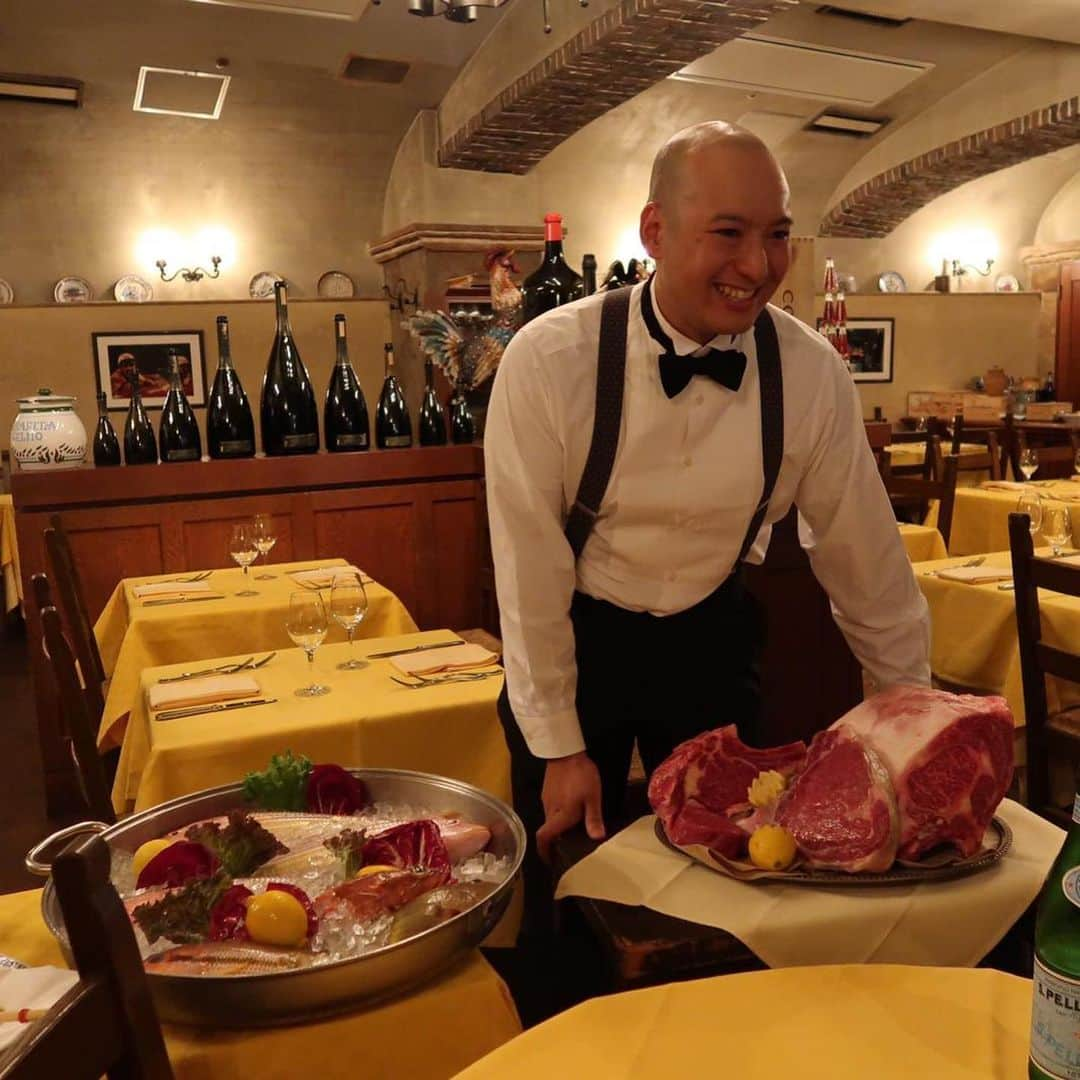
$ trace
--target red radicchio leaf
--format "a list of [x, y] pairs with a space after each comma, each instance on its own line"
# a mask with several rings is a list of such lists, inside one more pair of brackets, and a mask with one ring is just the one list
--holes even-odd
[[210, 911], [210, 920], [209, 939], [216, 941], [232, 939], [247, 939], [249, 935], [246, 930], [246, 900], [253, 895], [252, 890], [241, 884], [234, 884], [228, 888]]
[[312, 939], [318, 928], [319, 921], [312, 903], [307, 893], [299, 887], [287, 882], [272, 882], [267, 885], [266, 892], [276, 890], [286, 892], [299, 901], [303, 907], [307, 917], [307, 937]]
[[392, 827], [370, 838], [362, 847], [362, 865], [383, 865], [404, 868], [420, 867], [449, 873], [451, 863], [448, 852], [437, 825], [431, 819], [421, 819]]
[[308, 780], [306, 795], [309, 812], [332, 814], [351, 814], [364, 808], [368, 802], [366, 789], [363, 783], [342, 767], [335, 764], [317, 764], [312, 767]]
[[140, 889], [151, 886], [179, 886], [193, 879], [213, 877], [221, 864], [217, 856], [201, 844], [192, 841], [178, 840], [157, 854], [145, 865], [138, 877], [136, 887]]

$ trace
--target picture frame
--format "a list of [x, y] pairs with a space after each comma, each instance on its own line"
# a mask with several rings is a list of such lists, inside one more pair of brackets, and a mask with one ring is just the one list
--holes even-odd
[[97, 393], [105, 392], [108, 411], [127, 410], [131, 401], [130, 384], [123, 371], [134, 365], [139, 375], [140, 395], [146, 408], [161, 408], [170, 386], [168, 357], [171, 349], [178, 354], [184, 391], [192, 407], [204, 407], [206, 403], [206, 376], [203, 334], [202, 330], [180, 330], [176, 331], [128, 331], [96, 332], [91, 335]]
[[[850, 364], [852, 377], [855, 382], [876, 383], [889, 383], [893, 382], [894, 362], [894, 319], [890, 317], [877, 318], [848, 318], [846, 325]], [[819, 317], [817, 324], [820, 331], [822, 321]]]

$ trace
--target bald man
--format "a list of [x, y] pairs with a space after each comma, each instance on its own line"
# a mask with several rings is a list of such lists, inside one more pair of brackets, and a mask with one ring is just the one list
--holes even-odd
[[864, 433], [858, 396], [841, 359], [820, 335], [768, 302], [789, 268], [791, 221], [788, 182], [769, 150], [753, 134], [717, 121], [676, 133], [656, 156], [639, 235], [658, 269], [649, 282], [560, 307], [526, 325], [506, 349], [492, 391], [485, 436], [487, 491], [506, 670], [500, 713], [511, 755], [514, 804], [536, 844], [526, 860], [527, 927], [542, 932], [547, 907], [541, 864], [554, 837], [582, 821], [597, 840], [619, 815], [634, 740], [649, 773], [683, 740], [729, 722], [753, 743], [760, 701], [756, 665], [763, 637], [762, 617], [739, 577], [741, 564], [763, 560], [771, 528], [795, 504], [813, 531], [812, 568], [832, 599], [835, 618], [857, 657], [880, 685], [929, 683], [929, 619]]

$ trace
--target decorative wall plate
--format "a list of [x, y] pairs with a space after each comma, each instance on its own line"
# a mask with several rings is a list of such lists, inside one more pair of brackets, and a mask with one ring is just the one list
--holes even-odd
[[880, 292], [887, 293], [901, 293], [907, 291], [907, 286], [903, 277], [897, 271], [885, 271], [878, 277], [878, 287]]
[[1003, 273], [997, 276], [994, 283], [995, 291], [1000, 292], [1016, 292], [1020, 291], [1020, 284], [1018, 279], [1012, 274]]
[[114, 286], [113, 293], [116, 300], [120, 302], [145, 302], [153, 299], [153, 288], [146, 280], [135, 274], [121, 276]]
[[0, 279], [0, 304], [11, 304], [14, 299], [14, 291], [11, 285], [5, 279]]
[[850, 274], [838, 274], [837, 281], [840, 290], [846, 294], [851, 294], [857, 291], [857, 282], [854, 276]]
[[257, 274], [252, 278], [249, 284], [249, 294], [252, 299], [262, 300], [272, 298], [274, 294], [274, 285], [276, 281], [283, 280], [282, 275], [268, 270]]
[[73, 276], [60, 279], [54, 287], [54, 298], [57, 303], [74, 303], [87, 302], [93, 300], [93, 289], [85, 279]]
[[351, 298], [355, 296], [355, 284], [352, 278], [344, 272], [335, 270], [324, 273], [319, 279], [317, 285], [317, 293], [320, 297], [329, 298]]

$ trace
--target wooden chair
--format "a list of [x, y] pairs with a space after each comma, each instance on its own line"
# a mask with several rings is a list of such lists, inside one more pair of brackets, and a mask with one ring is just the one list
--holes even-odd
[[954, 440], [952, 453], [958, 454], [958, 473], [973, 472], [987, 472], [990, 480], [1004, 480], [1007, 460], [996, 431], [989, 429], [977, 430], [965, 429], [964, 441], [970, 444], [978, 444], [987, 446], [986, 453], [960, 455], [959, 448]]
[[100, 715], [104, 708], [102, 687], [106, 679], [106, 674], [86, 606], [81, 582], [74, 560], [68, 536], [59, 514], [50, 517], [50, 526], [44, 530], [45, 545], [55, 588], [87, 691], [92, 709]]
[[99, 835], [77, 841], [53, 862], [52, 876], [80, 979], [25, 1036], [0, 1066], [0, 1080], [96, 1080], [105, 1074], [112, 1080], [172, 1080], [173, 1074], [131, 924], [109, 876], [109, 850]]
[[50, 602], [49, 584], [45, 575], [37, 574], [32, 577], [33, 590], [38, 603], [41, 622], [43, 651], [54, 678], [62, 716], [71, 739], [71, 747], [80, 787], [91, 814], [95, 819], [111, 824], [116, 820], [110, 796], [105, 766], [97, 750], [96, 735], [102, 713], [93, 711], [79, 675], [72, 650], [65, 635], [59, 613]]
[[1051, 436], [1040, 434], [1039, 445], [1033, 445], [1028, 433], [1023, 428], [1016, 428], [1016, 445], [1018, 453], [1030, 448], [1038, 454], [1038, 470], [1034, 477], [1038, 479], [1070, 478], [1073, 474], [1076, 457], [1080, 449], [1080, 431], [1072, 428], [1065, 429], [1058, 435]]
[[913, 507], [921, 512], [920, 522], [925, 519], [930, 500], [935, 499], [939, 501], [937, 526], [948, 548], [955, 501], [958, 459], [954, 454], [942, 455], [942, 463], [937, 478], [927, 479], [921, 476], [898, 475], [888, 470], [883, 477], [884, 484], [895, 511]]
[[1056, 561], [1035, 557], [1028, 514], [1010, 513], [1009, 532], [1013, 571], [1016, 617], [1026, 719], [1025, 734], [1027, 762], [1026, 802], [1031, 809], [1067, 828], [1071, 820], [1071, 803], [1067, 808], [1052, 804], [1050, 764], [1062, 756], [1074, 762], [1080, 761], [1080, 704], [1050, 716], [1045, 678], [1049, 675], [1080, 684], [1080, 655], [1047, 645], [1042, 638], [1038, 588], [1043, 588], [1080, 598], [1080, 568]]

